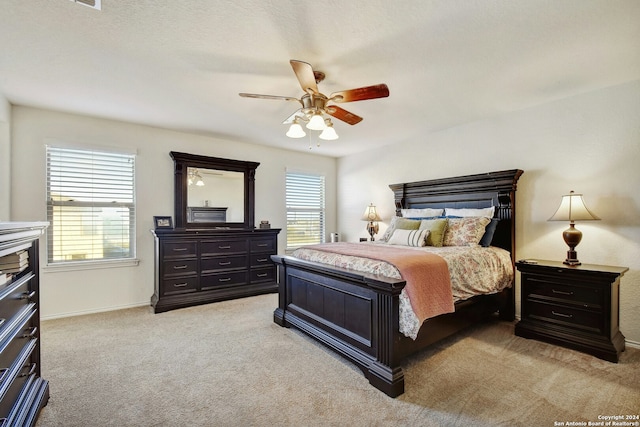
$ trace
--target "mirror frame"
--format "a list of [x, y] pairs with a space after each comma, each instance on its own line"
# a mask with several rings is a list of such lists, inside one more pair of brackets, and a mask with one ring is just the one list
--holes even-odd
[[[260, 163], [204, 156], [171, 151], [170, 155], [174, 161], [174, 199], [175, 229], [225, 228], [236, 229], [255, 229], [255, 172]], [[191, 223], [187, 221], [187, 213], [188, 179], [187, 167], [192, 167], [204, 169], [214, 169], [244, 173], [244, 222], [205, 222]]]

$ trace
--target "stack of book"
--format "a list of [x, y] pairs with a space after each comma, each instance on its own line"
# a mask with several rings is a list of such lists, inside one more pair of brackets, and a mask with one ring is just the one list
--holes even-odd
[[22, 271], [27, 268], [29, 264], [28, 255], [27, 251], [22, 250], [2, 257], [0, 257], [0, 271], [4, 274], [18, 273]]

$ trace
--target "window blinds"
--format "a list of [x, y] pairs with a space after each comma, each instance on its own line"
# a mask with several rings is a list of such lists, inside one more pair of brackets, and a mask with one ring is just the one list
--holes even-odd
[[324, 242], [325, 230], [325, 177], [320, 175], [286, 172], [286, 200], [287, 222], [287, 250], [293, 250], [299, 246]]
[[135, 155], [129, 154], [47, 146], [47, 218], [49, 222], [47, 245], [49, 263], [130, 258], [135, 258]]

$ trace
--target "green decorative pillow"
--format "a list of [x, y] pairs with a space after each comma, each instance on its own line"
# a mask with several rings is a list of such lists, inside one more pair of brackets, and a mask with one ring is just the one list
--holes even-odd
[[428, 246], [440, 247], [443, 246], [444, 238], [448, 223], [446, 219], [431, 219], [427, 220], [421, 220], [419, 230], [425, 230], [425, 229], [430, 231], [429, 235], [426, 240], [427, 247]]
[[420, 220], [414, 220], [408, 219], [401, 217], [393, 217], [389, 226], [380, 240], [384, 242], [388, 242], [393, 233], [396, 229], [415, 230], [419, 229], [421, 222]]

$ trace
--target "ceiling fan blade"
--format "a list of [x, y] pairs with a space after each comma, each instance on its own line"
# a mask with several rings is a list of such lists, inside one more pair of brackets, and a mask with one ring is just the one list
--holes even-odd
[[291, 97], [282, 96], [270, 95], [257, 94], [247, 93], [239, 93], [239, 96], [243, 97], [252, 98], [266, 99], [281, 100], [301, 102], [300, 99], [295, 98]]
[[317, 94], [319, 93], [315, 76], [313, 69], [311, 65], [305, 62], [297, 60], [290, 60], [290, 63], [297, 78], [302, 88], [305, 93], [313, 94]]
[[389, 90], [386, 84], [379, 84], [371, 86], [335, 92], [330, 95], [329, 99], [335, 102], [351, 102], [372, 99], [387, 97], [389, 96]]
[[358, 116], [343, 109], [337, 106], [332, 105], [325, 108], [325, 112], [330, 115], [351, 125], [355, 125], [363, 120], [363, 118]]

